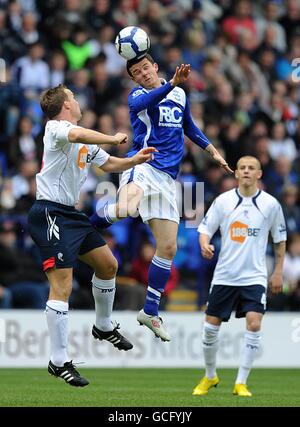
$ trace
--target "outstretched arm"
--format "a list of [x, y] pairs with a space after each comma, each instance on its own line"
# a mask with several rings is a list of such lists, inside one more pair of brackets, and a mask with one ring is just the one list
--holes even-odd
[[153, 155], [157, 150], [153, 147], [149, 147], [142, 149], [137, 153], [133, 156], [128, 158], [121, 158], [110, 156], [108, 160], [100, 168], [106, 172], [113, 172], [117, 173], [122, 172], [133, 167], [137, 165], [151, 160]]
[[108, 135], [92, 130], [81, 127], [72, 128], [69, 132], [68, 137], [69, 141], [73, 143], [81, 143], [89, 145], [97, 145], [106, 144], [117, 145], [121, 144], [126, 143], [128, 138], [126, 134], [121, 133], [117, 133], [113, 136]]
[[274, 244], [275, 260], [275, 265], [273, 273], [270, 277], [269, 282], [269, 286], [272, 293], [276, 294], [281, 292], [282, 290], [282, 270], [285, 252], [286, 250], [286, 241], [282, 241]]
[[218, 164], [222, 167], [229, 173], [233, 173], [233, 170], [230, 169], [227, 163], [223, 158], [218, 151], [199, 128], [195, 124], [191, 116], [189, 104], [188, 100], [186, 100], [186, 104], [184, 112], [184, 131], [185, 135], [189, 137], [195, 144], [209, 152], [209, 153]]

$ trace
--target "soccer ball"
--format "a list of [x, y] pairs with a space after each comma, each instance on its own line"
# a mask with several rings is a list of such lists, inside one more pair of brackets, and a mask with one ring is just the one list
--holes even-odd
[[118, 52], [121, 56], [127, 60], [130, 60], [135, 58], [139, 58], [146, 54], [150, 47], [150, 39], [145, 31], [138, 27], [133, 26], [129, 26], [122, 29], [117, 36], [115, 41], [115, 45]]

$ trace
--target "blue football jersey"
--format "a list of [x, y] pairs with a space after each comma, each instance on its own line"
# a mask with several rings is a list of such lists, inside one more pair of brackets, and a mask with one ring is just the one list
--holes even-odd
[[201, 131], [194, 123], [191, 116], [188, 100], [183, 89], [179, 87], [174, 87], [169, 83], [163, 83], [161, 87], [150, 90], [140, 87], [134, 88], [129, 95], [128, 101], [130, 113], [130, 118], [133, 130], [133, 145], [128, 154], [129, 158], [142, 148], [150, 146], [155, 148], [159, 151], [154, 154], [153, 158], [148, 164], [162, 171], [167, 173], [175, 179], [178, 173], [184, 150], [184, 133], [194, 142], [202, 148], [205, 149], [210, 142]]

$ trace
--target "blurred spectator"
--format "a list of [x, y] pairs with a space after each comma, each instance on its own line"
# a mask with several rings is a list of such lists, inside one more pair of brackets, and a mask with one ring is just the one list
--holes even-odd
[[90, 41], [87, 32], [84, 27], [76, 27], [70, 38], [63, 40], [61, 46], [65, 54], [68, 61], [68, 65], [71, 70], [78, 70], [85, 66], [88, 59], [92, 58], [97, 55], [97, 50], [95, 50], [95, 46], [94, 42]]
[[42, 271], [39, 264], [24, 250], [17, 247], [17, 233], [15, 224], [7, 221], [0, 224], [0, 284], [11, 291], [13, 304], [13, 308], [29, 308], [44, 309], [48, 297], [49, 287], [46, 281], [46, 277]]
[[87, 12], [86, 19], [87, 17], [87, 25], [91, 27], [94, 31], [98, 31], [100, 29], [105, 25], [112, 25], [113, 23], [112, 13], [113, 9], [110, 6], [110, 0], [94, 0], [91, 5]]
[[272, 158], [274, 160], [278, 159], [280, 156], [284, 156], [293, 162], [297, 156], [297, 152], [295, 144], [293, 140], [287, 136], [285, 126], [283, 122], [274, 123], [271, 134], [271, 139], [269, 145], [269, 151]]
[[87, 69], [82, 68], [73, 72], [73, 75], [69, 87], [73, 91], [74, 95], [79, 103], [81, 111], [84, 111], [92, 108], [94, 99], [93, 98], [93, 91], [89, 86], [90, 74]]
[[300, 280], [300, 234], [291, 234], [288, 240], [287, 247], [287, 252], [284, 260], [283, 269], [283, 277], [286, 282], [288, 286], [288, 292], [291, 293], [296, 289]]
[[58, 50], [53, 52], [50, 58], [49, 66], [50, 68], [50, 86], [53, 87], [60, 85], [58, 84], [63, 84], [65, 81], [66, 66], [67, 64], [66, 58], [63, 52]]
[[279, 20], [279, 22], [282, 26], [284, 28], [288, 43], [290, 43], [291, 38], [296, 34], [299, 35], [300, 33], [300, 6], [298, 0], [287, 0], [286, 3], [286, 12], [283, 17]]
[[285, 185], [282, 190], [281, 199], [283, 210], [285, 217], [287, 228], [288, 233], [300, 233], [300, 208], [298, 203], [299, 199], [299, 191], [296, 185]]
[[19, 59], [13, 64], [12, 71], [13, 78], [15, 82], [19, 85], [24, 92], [26, 97], [26, 91], [32, 90], [36, 93], [40, 93], [42, 89], [46, 89], [49, 85], [50, 81], [49, 68], [48, 64], [42, 59], [45, 53], [44, 48], [40, 42], [32, 44], [28, 47], [28, 55], [25, 56]]
[[115, 31], [113, 27], [108, 25], [105, 25], [100, 29], [98, 34], [98, 38], [94, 40], [94, 57], [102, 53], [105, 57], [105, 63], [107, 71], [109, 75], [118, 76], [125, 70], [126, 60], [119, 55], [115, 47], [114, 41], [115, 37]]
[[264, 182], [266, 185], [269, 192], [273, 195], [278, 198], [282, 190], [283, 186], [290, 184], [298, 186], [299, 180], [297, 175], [292, 169], [292, 162], [286, 157], [282, 156], [277, 158], [274, 164], [274, 170], [269, 170], [268, 174], [265, 177]]
[[233, 44], [237, 45], [240, 36], [244, 33], [249, 33], [251, 38], [256, 42], [257, 36], [257, 31], [255, 22], [252, 16], [252, 3], [248, 0], [240, 0], [235, 2], [234, 11], [234, 15], [229, 16], [225, 18], [222, 24], [222, 28], [225, 33]]
[[10, 140], [8, 151], [9, 164], [11, 168], [12, 167], [16, 166], [19, 162], [28, 160], [28, 161], [37, 159], [41, 162], [43, 148], [41, 144], [38, 144], [36, 140], [33, 137], [33, 124], [31, 118], [25, 116], [25, 117], [20, 118], [19, 124], [17, 128], [16, 136]]
[[34, 159], [30, 160], [21, 160], [19, 164], [19, 173], [13, 176], [12, 181], [12, 192], [14, 197], [18, 200], [21, 196], [29, 194], [30, 189], [29, 180], [34, 177], [38, 171], [38, 162]]
[[273, 0], [264, 2], [263, 9], [263, 16], [261, 16], [255, 20], [256, 27], [258, 39], [260, 43], [263, 39], [266, 29], [270, 27], [275, 34], [274, 39], [275, 37], [275, 43], [274, 48], [281, 52], [285, 51], [286, 47], [286, 36], [284, 28], [277, 21], [280, 13], [278, 1]]

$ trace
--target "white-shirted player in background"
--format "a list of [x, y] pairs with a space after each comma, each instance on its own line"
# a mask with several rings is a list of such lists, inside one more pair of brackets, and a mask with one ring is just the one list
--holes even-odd
[[228, 321], [232, 311], [236, 309], [236, 317], [246, 317], [246, 329], [243, 345], [240, 364], [234, 388], [233, 394], [241, 396], [252, 396], [246, 384], [255, 356], [260, 346], [261, 336], [260, 332], [262, 318], [266, 308], [266, 295], [268, 283], [266, 261], [266, 253], [268, 238], [270, 232], [274, 243], [275, 257], [275, 264], [273, 273], [269, 279], [270, 290], [274, 293], [279, 293], [282, 289], [282, 266], [285, 252], [286, 230], [285, 222], [281, 206], [275, 198], [258, 188], [258, 181], [262, 175], [261, 165], [255, 157], [245, 156], [239, 159], [235, 173], [238, 184], [238, 188], [224, 193], [216, 198], [199, 227], [201, 252], [204, 258], [211, 259], [214, 255], [214, 248], [210, 241], [215, 232], [220, 228], [221, 236], [221, 249], [212, 281], [207, 307], [203, 331], [203, 347], [206, 370], [205, 375], [193, 391], [193, 395], [206, 395], [210, 388], [217, 385], [219, 381], [216, 371], [216, 357], [218, 345], [218, 334], [222, 321]]
[[79, 200], [80, 190], [87, 177], [89, 166], [94, 163], [106, 172], [120, 172], [151, 159], [156, 150], [152, 148], [143, 149], [131, 158], [120, 159], [109, 155], [99, 147], [100, 143], [118, 145], [127, 141], [127, 135], [121, 133], [111, 136], [77, 126], [77, 122], [82, 118], [80, 108], [72, 92], [62, 85], [46, 90], [41, 99], [41, 108], [49, 119], [46, 125], [44, 139], [44, 152], [42, 169], [37, 176], [37, 199], [30, 211], [28, 218], [29, 232], [39, 248], [43, 259], [43, 267], [50, 283], [50, 293], [46, 308], [46, 313], [51, 345], [51, 355], [48, 367], [49, 374], [60, 377], [73, 386], [86, 386], [89, 382], [79, 374], [67, 353], [68, 329], [68, 301], [72, 288], [73, 267], [77, 258], [92, 267], [95, 273], [92, 280], [92, 290], [95, 301], [96, 320], [91, 332], [94, 338], [111, 342], [119, 350], [129, 350], [134, 346], [118, 332], [119, 326], [111, 321], [111, 317], [115, 291], [115, 278], [117, 270], [117, 262], [103, 239], [91, 224], [87, 216], [74, 208]]

